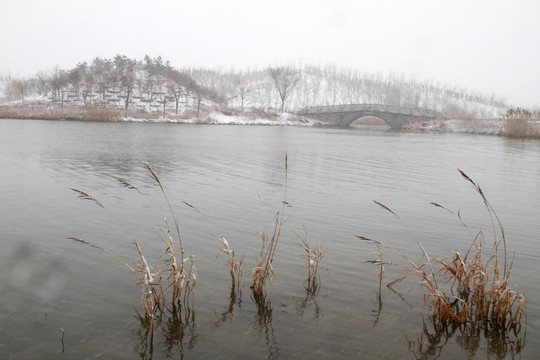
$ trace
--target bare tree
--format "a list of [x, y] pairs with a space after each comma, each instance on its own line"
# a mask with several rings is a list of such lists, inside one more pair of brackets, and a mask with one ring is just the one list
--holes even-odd
[[197, 119], [199, 118], [202, 101], [204, 99], [210, 100], [215, 103], [220, 103], [223, 99], [218, 95], [216, 91], [210, 88], [200, 85], [193, 79], [188, 86], [187, 89], [193, 94], [194, 98], [197, 102]]
[[114, 60], [115, 71], [117, 75], [118, 80], [123, 91], [123, 96], [125, 99], [125, 112], [124, 116], [127, 117], [128, 111], [128, 106], [131, 99], [132, 92], [135, 85], [135, 77], [137, 62], [134, 60], [128, 58], [124, 55], [117, 55]]
[[94, 97], [94, 94], [92, 94], [95, 84], [95, 77], [93, 73], [89, 71], [87, 71], [83, 79], [83, 89], [81, 92], [82, 98], [83, 96], [84, 106], [87, 106], [88, 102], [88, 97]]
[[106, 95], [106, 91], [110, 89], [110, 87], [114, 85], [115, 81], [115, 76], [113, 75], [114, 63], [109, 59], [104, 59], [96, 57], [91, 63], [90, 70], [94, 77], [94, 80], [97, 85], [96, 93], [97, 92], [101, 94], [101, 99], [105, 100]]
[[197, 101], [197, 109], [196, 118], [199, 119], [201, 103], [204, 97], [204, 90], [205, 89], [200, 86], [194, 81], [193, 81], [188, 85], [188, 89], [194, 94]]
[[67, 72], [67, 78], [69, 83], [73, 88], [78, 95], [80, 87], [88, 71], [88, 66], [86, 62], [82, 62], [84, 63], [79, 63], [72, 69]]
[[166, 70], [166, 77], [167, 87], [169, 94], [173, 96], [175, 100], [175, 114], [178, 115], [178, 109], [181, 98], [183, 94], [187, 94], [187, 89], [190, 85], [193, 80], [188, 74], [179, 71], [169, 66]]
[[245, 100], [247, 96], [252, 90], [249, 86], [245, 76], [244, 74], [235, 74], [233, 77], [233, 84], [237, 90], [241, 101], [241, 110], [243, 113], [244, 109], [244, 106]]
[[41, 71], [36, 74], [38, 93], [42, 96], [46, 96], [48, 91], [48, 84], [49, 78], [46, 72], [45, 71]]
[[281, 113], [284, 109], [285, 102], [297, 84], [301, 77], [301, 73], [297, 70], [290, 66], [282, 67], [269, 68], [268, 72], [271, 77], [274, 84], [279, 94], [281, 101]]
[[29, 86], [29, 82], [27, 80], [21, 79], [16, 79], [11, 81], [11, 82], [8, 86], [7, 92], [14, 95], [16, 94], [21, 100], [21, 102], [24, 106], [24, 97], [27, 91]]

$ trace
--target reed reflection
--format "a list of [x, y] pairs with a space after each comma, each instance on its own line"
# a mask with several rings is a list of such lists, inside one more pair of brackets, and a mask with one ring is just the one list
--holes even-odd
[[429, 359], [438, 358], [442, 353], [445, 346], [450, 343], [456, 343], [467, 352], [469, 358], [472, 358], [479, 353], [486, 354], [488, 359], [502, 359], [519, 357], [525, 345], [526, 331], [522, 332], [522, 328], [521, 324], [504, 326], [493, 322], [474, 322], [462, 324], [452, 321], [442, 321], [434, 317], [423, 318], [423, 330], [412, 340], [407, 338], [409, 351], [413, 354], [416, 359]]
[[302, 316], [305, 312], [305, 310], [312, 306], [313, 306], [313, 313], [315, 322], [318, 322], [321, 312], [320, 306], [318, 304], [316, 300], [316, 292], [310, 291], [310, 289], [306, 289], [306, 293], [305, 297], [300, 300], [298, 305], [297, 314]]
[[228, 321], [232, 320], [235, 307], [240, 308], [242, 303], [242, 296], [240, 288], [236, 288], [234, 286], [231, 288], [229, 304], [223, 312], [218, 315], [218, 319], [213, 326], [219, 327]]
[[[170, 358], [183, 358], [187, 349], [192, 350], [195, 346], [198, 339], [198, 334], [196, 324], [196, 314], [192, 305], [186, 303], [184, 306], [175, 306], [156, 315], [153, 322], [147, 317], [137, 312], [137, 317], [139, 321], [140, 325], [136, 335], [135, 350], [141, 359], [148, 360], [154, 359], [154, 354], [157, 359]], [[155, 343], [158, 338], [159, 342]]]
[[257, 309], [257, 315], [254, 324], [257, 330], [264, 335], [268, 352], [266, 359], [273, 359], [278, 357], [279, 353], [279, 349], [272, 324], [272, 319], [273, 307], [271, 302], [267, 295], [263, 290], [262, 292], [252, 292], [251, 297], [255, 304]]

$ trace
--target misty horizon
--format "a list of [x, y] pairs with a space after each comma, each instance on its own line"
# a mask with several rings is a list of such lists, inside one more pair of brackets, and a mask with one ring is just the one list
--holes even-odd
[[178, 68], [231, 69], [263, 68], [282, 63], [332, 64], [366, 73], [400, 74], [420, 80], [444, 83], [496, 96], [515, 106], [530, 107], [539, 106], [540, 75], [536, 69], [540, 59], [540, 26], [535, 19], [540, 12], [540, 4], [533, 1], [503, 2], [461, 1], [444, 4], [421, 0], [404, 3], [396, 1], [338, 1], [334, 3], [298, 1], [249, 2], [193, 1], [172, 2], [158, 1], [152, 3], [115, 1], [73, 2], [57, 0], [44, 3], [26, 0], [10, 1], [3, 2], [0, 18], [0, 28], [5, 35], [2, 40], [3, 57], [0, 61], [0, 75], [24, 78], [55, 67], [70, 68], [81, 62], [89, 62], [96, 57], [111, 57], [119, 53], [138, 60], [146, 54], [162, 57]]

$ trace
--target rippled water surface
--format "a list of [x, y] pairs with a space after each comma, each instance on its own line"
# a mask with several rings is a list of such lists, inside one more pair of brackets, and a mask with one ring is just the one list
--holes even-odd
[[[539, 356], [540, 292], [537, 271], [540, 254], [540, 142], [487, 136], [290, 127], [201, 126], [164, 124], [104, 123], [0, 120], [0, 358], [18, 359], [135, 359], [191, 358], [202, 359], [306, 358], [321, 359], [380, 358], [405, 359], [428, 358], [512, 358], [535, 359]], [[379, 288], [377, 268], [364, 261], [377, 257], [372, 246], [355, 238], [355, 234], [381, 240], [420, 261], [420, 252], [407, 228], [371, 200], [378, 200], [394, 210], [405, 221], [431, 255], [447, 256], [449, 250], [466, 251], [471, 239], [452, 215], [428, 204], [434, 200], [460, 213], [475, 232], [482, 228], [492, 240], [491, 222], [478, 195], [458, 173], [458, 167], [479, 183], [504, 224], [510, 252], [516, 251], [512, 276], [513, 286], [527, 292], [528, 320], [517, 337], [483, 333], [482, 328], [439, 329], [428, 320], [429, 308], [423, 305], [423, 292], [413, 278], [391, 289]], [[91, 194], [117, 215], [136, 236], [148, 258], [155, 262], [164, 248], [160, 237], [161, 217], [140, 195], [121, 186], [114, 178], [129, 179], [166, 209], [158, 188], [142, 165], [148, 163], [160, 178], [178, 216], [186, 252], [197, 256], [198, 281], [190, 311], [157, 322], [153, 340], [137, 316], [140, 295], [135, 276], [108, 254], [66, 239], [75, 236], [97, 243], [132, 263], [137, 255], [126, 233], [107, 213], [93, 203], [77, 199], [72, 187]], [[285, 177], [284, 154], [288, 155], [287, 201], [292, 205], [276, 251], [275, 276], [268, 289], [269, 311], [261, 313], [250, 297], [249, 274], [260, 248], [259, 232], [270, 223], [284, 196]], [[303, 222], [313, 245], [322, 244], [325, 250], [320, 291], [313, 297], [302, 286], [307, 272], [298, 242], [303, 230], [298, 218]], [[214, 235], [219, 232], [226, 237], [238, 256], [243, 256], [244, 279], [241, 293], [231, 296], [229, 275]], [[207, 219], [183, 204], [186, 200], [207, 214]], [[391, 281], [400, 274], [387, 268], [384, 281]]]

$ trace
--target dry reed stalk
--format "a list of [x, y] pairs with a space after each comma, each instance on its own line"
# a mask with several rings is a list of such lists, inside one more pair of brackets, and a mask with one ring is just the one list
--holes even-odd
[[[140, 261], [136, 265], [137, 273], [140, 273], [139, 278], [139, 283], [142, 288], [141, 303], [147, 315], [152, 316], [154, 312], [154, 301], [155, 295], [153, 289], [154, 286], [158, 285], [155, 278], [154, 274], [151, 270], [149, 265], [135, 236], [117, 216], [96, 199], [88, 194], [80, 190], [72, 188], [72, 190], [79, 194], [78, 198], [91, 201], [106, 211], [127, 233], [131, 239], [132, 243], [135, 245]], [[92, 247], [100, 248], [97, 245]], [[85, 242], [78, 239], [79, 242]], [[87, 245], [91, 245], [89, 241]], [[102, 247], [101, 249], [105, 251]]]
[[311, 248], [309, 242], [306, 237], [306, 239], [301, 239], [301, 244], [299, 244], [304, 250], [306, 254], [305, 255], [307, 262], [308, 276], [304, 283], [307, 291], [315, 293], [318, 292], [320, 284], [320, 278], [319, 269], [323, 267], [320, 264], [325, 253], [323, 250], [321, 245], [319, 245], [314, 249]]
[[307, 264], [308, 275], [304, 283], [305, 288], [308, 293], [316, 294], [320, 288], [320, 278], [319, 269], [327, 269], [321, 266], [320, 263], [325, 255], [325, 251], [323, 251], [322, 245], [318, 245], [315, 249], [311, 248], [307, 230], [304, 224], [301, 220], [297, 214], [297, 217], [302, 227], [303, 231], [303, 236], [297, 235], [300, 240], [299, 246], [303, 249], [305, 254], [301, 256], [305, 257]]
[[[519, 326], [525, 313], [525, 296], [521, 293], [510, 288], [509, 279], [513, 262], [508, 260], [506, 239], [504, 229], [500, 220], [494, 209], [487, 199], [479, 185], [463, 172], [458, 169], [463, 178], [472, 184], [474, 189], [481, 197], [490, 217], [494, 235], [493, 250], [491, 254], [486, 255], [485, 244], [485, 236], [482, 230], [474, 234], [458, 212], [456, 213], [437, 203], [431, 203], [437, 207], [442, 208], [455, 215], [471, 236], [471, 244], [464, 257], [459, 252], [453, 252], [449, 258], [443, 259], [435, 257], [432, 261], [414, 234], [413, 236], [427, 261], [419, 266], [414, 263], [404, 253], [386, 246], [399, 254], [401, 258], [405, 260], [405, 264], [390, 262], [383, 262], [382, 257], [381, 242], [364, 237], [357, 236], [362, 240], [377, 244], [379, 259], [367, 261], [381, 266], [380, 276], [382, 276], [382, 265], [386, 264], [398, 266], [407, 271], [406, 275], [388, 284], [389, 288], [412, 273], [419, 277], [422, 285], [425, 289], [424, 301], [432, 307], [432, 316], [442, 321], [454, 321], [459, 323], [482, 322], [488, 322], [504, 328]], [[410, 230], [397, 214], [383, 204], [375, 202], [395, 216]], [[434, 266], [438, 266], [438, 272], [434, 271]]]
[[237, 260], [235, 257], [235, 253], [233, 249], [231, 249], [229, 243], [225, 238], [217, 229], [217, 227], [206, 214], [196, 207], [188, 202], [184, 201], [184, 205], [185, 204], [203, 216], [213, 226], [217, 233], [213, 235], [222, 245], [224, 247], [219, 249], [217, 256], [222, 252], [226, 257], [226, 263], [228, 266], [231, 279], [231, 286], [232, 292], [236, 292], [240, 293], [240, 287], [242, 275], [242, 267], [243, 259]]
[[[165, 226], [160, 231], [165, 235], [160, 237], [167, 247], [160, 256], [161, 262], [155, 267], [151, 267], [145, 257], [138, 241], [134, 235], [116, 215], [95, 198], [80, 190], [76, 189], [71, 189], [79, 194], [79, 198], [92, 201], [106, 211], [128, 234], [136, 248], [139, 258], [135, 265], [135, 269], [122, 259], [111, 252], [99, 246], [88, 241], [75, 238], [71, 239], [101, 250], [111, 255], [133, 272], [138, 274], [138, 284], [141, 288], [141, 305], [150, 321], [150, 326], [153, 330], [153, 319], [156, 313], [163, 311], [165, 307], [180, 305], [182, 301], [186, 301], [190, 299], [193, 293], [197, 277], [197, 271], [194, 265], [195, 255], [185, 256], [178, 220], [159, 178], [149, 165], [145, 164], [147, 170], [153, 179], [159, 186], [169, 208], [170, 214], [173, 219], [175, 231], [172, 230], [165, 214], [153, 200], [136, 186], [124, 179], [117, 179], [124, 187], [136, 191], [148, 201], [160, 214]], [[177, 246], [173, 235], [177, 238]]]
[[252, 285], [250, 287], [252, 291], [252, 296], [255, 300], [257, 304], [263, 304], [263, 300], [265, 296], [265, 287], [267, 281], [271, 281], [274, 274], [273, 263], [275, 253], [283, 225], [286, 221], [285, 214], [285, 208], [290, 206], [287, 201], [288, 171], [288, 159], [286, 153], [285, 158], [285, 180], [284, 197], [282, 203], [281, 210], [275, 214], [272, 234], [270, 236], [265, 222], [264, 231], [259, 233], [261, 240], [261, 248], [256, 267], [251, 270], [253, 281]]

